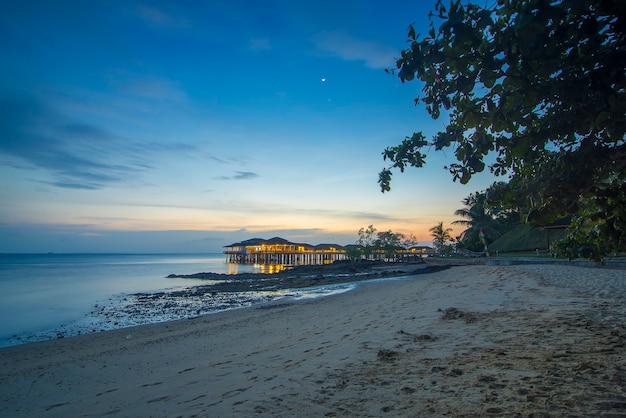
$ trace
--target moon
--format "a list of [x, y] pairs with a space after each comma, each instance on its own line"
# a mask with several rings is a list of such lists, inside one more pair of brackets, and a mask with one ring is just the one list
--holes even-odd
[[324, 82], [326, 81], [326, 78], [321, 78], [321, 81]]

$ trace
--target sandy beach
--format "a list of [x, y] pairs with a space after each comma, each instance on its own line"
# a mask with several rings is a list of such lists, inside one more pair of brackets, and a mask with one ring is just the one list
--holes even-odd
[[489, 266], [479, 265], [455, 267], [434, 273], [408, 277], [404, 280], [363, 284], [349, 293], [306, 301], [286, 301], [183, 320], [4, 348], [0, 350], [0, 417], [81, 416], [163, 417], [298, 416], [477, 416], [537, 417], [560, 416], [626, 416], [626, 270], [540, 265]]

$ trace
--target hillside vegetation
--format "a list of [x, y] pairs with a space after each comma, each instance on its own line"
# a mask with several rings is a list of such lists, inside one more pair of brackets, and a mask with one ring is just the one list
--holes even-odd
[[524, 224], [517, 227], [511, 231], [503, 235], [492, 243], [489, 243], [489, 248], [491, 252], [499, 251], [503, 253], [508, 252], [517, 252], [541, 250], [548, 250], [548, 236], [550, 244], [558, 240], [565, 238], [566, 234], [566, 229], [561, 229], [545, 230], [541, 228], [534, 227], [528, 224]]

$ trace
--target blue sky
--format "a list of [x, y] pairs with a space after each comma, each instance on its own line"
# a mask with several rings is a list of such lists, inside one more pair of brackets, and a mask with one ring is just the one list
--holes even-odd
[[0, 252], [215, 252], [240, 239], [278, 236], [307, 243], [354, 243], [359, 228], [372, 224], [378, 229], [413, 234], [422, 242], [430, 242], [428, 229], [440, 221], [451, 222], [464, 197], [494, 181], [485, 173], [464, 186], [453, 182], [443, 166], [451, 161], [454, 153], [429, 153], [427, 167], [395, 175], [391, 193], [380, 193], [376, 174], [386, 165], [380, 153], [420, 129], [430, 138], [445, 122], [431, 120], [424, 108], [412, 104], [421, 87], [418, 83], [401, 84], [397, 78], [385, 73], [405, 46], [407, 29], [412, 22], [426, 34], [428, 13], [436, 1], [227, 1], [7, 1], [0, 16], [0, 164]]

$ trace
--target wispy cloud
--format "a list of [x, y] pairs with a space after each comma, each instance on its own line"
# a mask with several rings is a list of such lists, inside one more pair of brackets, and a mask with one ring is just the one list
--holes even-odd
[[189, 20], [179, 14], [169, 11], [165, 11], [150, 5], [141, 4], [137, 6], [136, 13], [142, 20], [151, 25], [166, 28], [186, 28], [190, 26]]
[[74, 119], [83, 118], [106, 120], [108, 126], [121, 124], [134, 127], [141, 126], [145, 131], [149, 131], [151, 127], [160, 126], [164, 115], [174, 115], [179, 116], [192, 114], [193, 107], [186, 92], [178, 81], [152, 75], [132, 73], [121, 70], [108, 70], [103, 72], [102, 81], [106, 84], [103, 89], [97, 89], [81, 86], [66, 84], [54, 86], [47, 86], [36, 92], [40, 101], [49, 104], [50, 108], [62, 110], [67, 115], [72, 115]]
[[[320, 207], [304, 207], [305, 205], [292, 202], [288, 204], [283, 204], [270, 201], [262, 201], [254, 202], [242, 200], [230, 200], [226, 201], [214, 201], [215, 207], [209, 206], [204, 206], [203, 209], [214, 209], [228, 207], [230, 212], [237, 213], [249, 213], [259, 215], [295, 215], [305, 218], [336, 219], [358, 220], [360, 222], [395, 222], [406, 221], [393, 216], [378, 212], [363, 211], [344, 209], [327, 209]], [[245, 227], [253, 229], [259, 229], [261, 225], [246, 225]], [[262, 227], [266, 229], [276, 227], [276, 225], [263, 225]]]
[[217, 157], [213, 155], [211, 155], [207, 157], [207, 158], [212, 161], [222, 164], [226, 165], [237, 164], [241, 163], [241, 161], [235, 158], [229, 158]]
[[253, 38], [255, 39], [251, 39], [248, 43], [248, 48], [252, 51], [267, 51], [272, 49], [272, 47], [269, 39], [267, 38]]
[[93, 124], [75, 121], [44, 103], [25, 96], [20, 97], [0, 97], [0, 152], [26, 164], [30, 168], [45, 170], [51, 177], [45, 184], [71, 189], [96, 190], [137, 177], [138, 174], [151, 168], [150, 164], [145, 160], [145, 148], [150, 144], [141, 146], [142, 150], [134, 151], [132, 145], [127, 145], [128, 139], [120, 137], [114, 133]]
[[324, 217], [342, 218], [351, 219], [358, 219], [382, 221], [396, 221], [397, 219], [391, 216], [380, 213], [359, 211], [340, 210], [318, 209], [294, 209], [295, 213]]
[[252, 172], [247, 172], [237, 171], [234, 175], [230, 176], [220, 176], [215, 178], [215, 179], [220, 180], [247, 180], [259, 177], [260, 176], [256, 173]]
[[315, 229], [280, 229], [266, 228], [251, 230], [238, 228], [228, 229], [194, 230], [142, 230], [130, 231], [109, 229], [105, 230], [93, 225], [59, 224], [38, 224], [6, 225], [0, 224], [0, 252], [46, 252], [52, 250], [59, 252], [136, 252], [137, 248], [141, 248], [148, 252], [162, 253], [179, 252], [217, 252], [222, 252], [224, 245], [255, 237], [266, 238], [281, 236], [292, 241], [308, 242], [312, 244], [333, 242], [343, 244], [354, 242], [357, 233], [345, 234]]
[[255, 178], [260, 176], [259, 175], [255, 173], [251, 172], [244, 172], [238, 171], [234, 177], [233, 175], [233, 179], [238, 180], [243, 180]]
[[331, 54], [347, 61], [364, 61], [367, 66], [374, 69], [383, 69], [389, 67], [394, 63], [395, 49], [374, 41], [369, 41], [364, 39], [356, 38], [346, 34], [338, 32], [323, 32], [314, 39], [314, 43], [320, 51]]
[[144, 76], [142, 77], [130, 78], [117, 83], [122, 93], [132, 96], [144, 99], [175, 102], [181, 102], [187, 100], [187, 95], [185, 91], [181, 89], [178, 83], [168, 79], [154, 77]]

